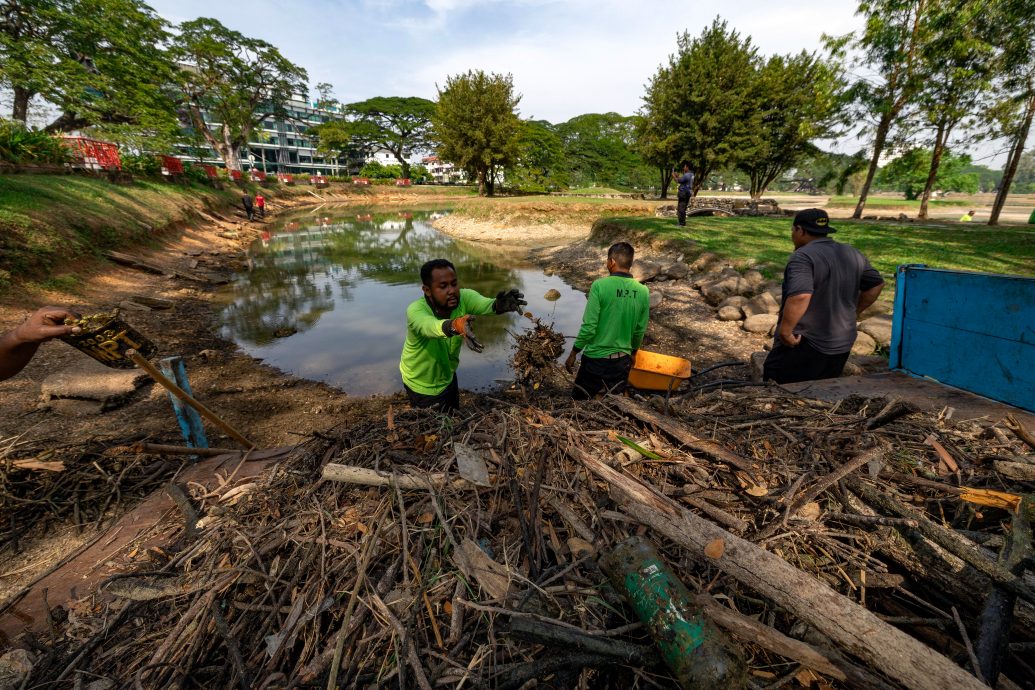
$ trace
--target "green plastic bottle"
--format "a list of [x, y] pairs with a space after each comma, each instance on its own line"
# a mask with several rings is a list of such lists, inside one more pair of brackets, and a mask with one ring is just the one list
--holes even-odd
[[624, 594], [641, 621], [646, 625], [665, 662], [684, 690], [727, 689], [745, 688], [747, 681], [747, 668], [738, 647], [711, 622], [693, 602], [690, 592], [663, 561], [655, 548], [642, 538], [633, 536], [623, 541], [601, 559], [601, 565], [618, 591]]

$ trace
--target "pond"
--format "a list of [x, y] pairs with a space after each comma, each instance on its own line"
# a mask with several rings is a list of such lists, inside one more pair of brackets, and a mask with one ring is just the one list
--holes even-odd
[[[332, 385], [355, 395], [402, 391], [398, 363], [406, 333], [406, 307], [422, 295], [418, 270], [425, 261], [444, 257], [456, 265], [461, 285], [492, 297], [500, 290], [516, 286], [526, 295], [527, 309], [569, 337], [568, 348], [578, 331], [585, 302], [585, 295], [527, 263], [472, 244], [459, 242], [435, 230], [430, 223], [447, 211], [379, 211], [329, 206], [284, 217], [249, 248], [250, 271], [238, 275], [223, 294], [222, 335], [234, 340], [245, 352], [283, 371]], [[479, 316], [474, 328], [485, 349], [481, 354], [463, 349], [458, 376], [462, 389], [489, 390], [514, 377], [507, 363], [513, 352], [514, 334], [522, 332], [531, 322], [515, 314]], [[562, 294], [558, 301], [548, 301], [544, 295], [553, 288]]]

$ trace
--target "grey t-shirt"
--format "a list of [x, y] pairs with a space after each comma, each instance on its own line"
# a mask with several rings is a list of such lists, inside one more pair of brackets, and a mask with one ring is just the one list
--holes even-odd
[[864, 255], [853, 247], [824, 237], [812, 241], [794, 252], [786, 265], [782, 290], [781, 319], [783, 306], [788, 298], [800, 294], [811, 294], [812, 298], [804, 315], [794, 330], [820, 352], [826, 354], [840, 354], [850, 351], [856, 337], [856, 309], [860, 292], [882, 284], [883, 280]]
[[685, 172], [678, 179], [678, 195], [690, 196], [692, 193], [694, 177], [693, 172]]

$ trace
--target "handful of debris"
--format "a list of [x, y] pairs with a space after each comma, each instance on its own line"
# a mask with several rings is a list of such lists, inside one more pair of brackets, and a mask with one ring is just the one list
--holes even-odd
[[518, 383], [538, 389], [547, 373], [554, 363], [564, 352], [564, 335], [552, 329], [552, 324], [548, 325], [526, 313], [526, 317], [535, 323], [533, 328], [516, 337], [515, 353], [511, 361]]

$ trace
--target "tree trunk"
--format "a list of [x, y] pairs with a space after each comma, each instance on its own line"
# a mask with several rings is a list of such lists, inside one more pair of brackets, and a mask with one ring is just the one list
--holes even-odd
[[235, 144], [231, 139], [229, 128], [224, 125], [222, 127], [223, 140], [217, 149], [225, 164], [227, 170], [241, 170], [241, 165], [239, 156], [240, 146]]
[[940, 160], [943, 154], [948, 133], [944, 124], [939, 124], [937, 130], [935, 143], [932, 153], [931, 163], [924, 189], [922, 193], [920, 207], [917, 218], [924, 219], [928, 218], [928, 204], [940, 164]]
[[479, 191], [478, 192], [479, 196], [486, 196], [486, 173], [484, 169], [480, 169], [477, 171], [478, 183]]
[[889, 132], [893, 114], [885, 113], [878, 124], [874, 144], [874, 149], [864, 184], [860, 192], [860, 197], [852, 217], [854, 219], [861, 219], [869, 191], [878, 168], [879, 160]]
[[660, 180], [661, 180], [660, 187], [660, 200], [666, 200], [669, 187], [672, 180], [671, 173], [668, 168], [668, 166], [659, 166]]
[[988, 223], [990, 227], [998, 224], [998, 220], [1007, 197], [1019, 164], [1035, 114], [1035, 88], [1030, 93], [1027, 103], [1025, 115], [1014, 142], [993, 206]]
[[12, 119], [21, 123], [27, 126], [27, 116], [29, 103], [33, 95], [31, 91], [23, 87], [15, 86], [13, 92]]

